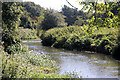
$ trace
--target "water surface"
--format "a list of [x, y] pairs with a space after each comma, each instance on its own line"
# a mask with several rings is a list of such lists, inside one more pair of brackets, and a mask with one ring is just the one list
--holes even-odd
[[65, 74], [65, 72], [69, 72], [73, 73], [78, 74], [79, 78], [81, 76], [84, 78], [118, 78], [119, 73], [120, 69], [120, 65], [119, 67], [120, 62], [114, 59], [110, 56], [102, 54], [87, 52], [72, 51], [68, 51], [63, 49], [59, 49], [43, 46], [42, 47], [41, 41], [23, 41], [24, 44], [28, 45], [30, 51], [31, 50], [32, 50], [36, 52], [43, 52], [48, 55], [49, 55], [52, 60], [56, 61], [56, 63], [59, 67], [60, 65], [60, 71], [59, 69], [58, 74]]

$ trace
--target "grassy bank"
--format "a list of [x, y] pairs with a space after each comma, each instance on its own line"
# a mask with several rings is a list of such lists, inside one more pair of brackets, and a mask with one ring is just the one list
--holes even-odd
[[[56, 66], [54, 61], [50, 60], [47, 56], [47, 55], [44, 54], [44, 55], [37, 54], [29, 51], [28, 50], [25, 46], [20, 45], [16, 45], [20, 47], [18, 48], [19, 47], [15, 47], [15, 49], [12, 49], [13, 47], [10, 49], [15, 53], [13, 54], [9, 54], [6, 52], [4, 52], [2, 45], [0, 48], [1, 53], [0, 57], [3, 57], [1, 58], [0, 58], [2, 63], [1, 62], [2, 66], [1, 64], [2, 70], [1, 68], [2, 73], [0, 77], [5, 78], [69, 78], [72, 76], [68, 75], [58, 75], [56, 72], [57, 68], [58, 70], [57, 66]], [[14, 44], [13, 46], [15, 46]]]
[[119, 44], [117, 43], [118, 41], [118, 28], [99, 28], [98, 30], [96, 29], [88, 29], [88, 27], [87, 26], [81, 27], [83, 26], [70, 26], [68, 27], [58, 28], [54, 28], [47, 31], [41, 36], [42, 41], [43, 45], [48, 46], [50, 46], [58, 48], [64, 48], [66, 49], [73, 50], [75, 49], [81, 51], [81, 50], [84, 51], [85, 50], [89, 51], [93, 51], [106, 54], [110, 54], [112, 55], [117, 53], [114, 53], [115, 47]]

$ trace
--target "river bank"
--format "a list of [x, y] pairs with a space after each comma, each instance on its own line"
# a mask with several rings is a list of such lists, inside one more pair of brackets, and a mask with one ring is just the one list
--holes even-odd
[[[48, 58], [49, 57], [45, 54], [41, 55], [43, 54], [39, 55], [41, 54], [37, 54], [34, 52], [29, 51], [29, 49], [24, 45], [19, 45], [19, 49], [18, 47], [14, 47], [18, 49], [11, 48], [12, 52], [13, 51], [15, 52], [11, 54], [8, 54], [8, 53], [4, 51], [4, 47], [0, 47], [0, 51], [1, 55], [0, 56], [1, 62], [1, 66], [0, 66], [2, 69], [1, 68], [2, 74], [0, 74], [0, 77], [5, 78], [69, 78], [72, 76], [70, 75], [58, 75], [56, 72], [57, 68], [58, 70], [57, 66], [56, 66], [54, 61]], [[15, 51], [16, 50], [18, 51]]]
[[119, 34], [118, 28], [99, 28], [99, 30], [94, 30], [93, 32], [89, 33], [88, 34], [87, 29], [86, 27], [88, 26], [81, 27], [83, 26], [68, 26], [70, 27], [56, 28], [50, 29], [46, 31], [42, 36], [41, 34], [41, 39], [44, 46], [49, 46], [57, 48], [62, 48], [70, 50], [87, 51], [91, 51], [105, 54], [110, 55], [112, 55], [114, 58], [119, 60], [120, 59], [119, 54], [120, 56], [119, 51], [119, 42], [118, 38], [119, 40], [118, 32]]

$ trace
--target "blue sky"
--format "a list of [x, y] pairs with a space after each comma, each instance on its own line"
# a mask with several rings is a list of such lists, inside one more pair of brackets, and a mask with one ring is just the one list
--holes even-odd
[[[40, 5], [42, 7], [46, 8], [50, 8], [60, 11], [63, 6], [66, 5], [70, 7], [72, 7], [65, 1], [67, 0], [23, 0], [23, 1], [27, 2], [25, 1], [30, 1], [35, 2], [35, 3]], [[79, 9], [81, 9], [81, 5], [78, 4], [80, 3], [76, 1], [78, 0], [68, 0], [70, 3]]]

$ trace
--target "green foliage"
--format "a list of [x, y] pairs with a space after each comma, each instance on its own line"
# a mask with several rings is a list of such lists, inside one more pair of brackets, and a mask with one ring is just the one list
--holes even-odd
[[21, 44], [14, 44], [12, 45], [7, 47], [6, 50], [8, 53], [13, 54], [15, 54], [17, 51], [19, 51], [17, 52], [22, 51]]
[[6, 2], [2, 3], [2, 22], [3, 26], [2, 37], [2, 41], [5, 43], [3, 44], [5, 48], [5, 51], [9, 45], [10, 46], [13, 44], [19, 43], [20, 41], [21, 40], [17, 37], [18, 33], [17, 31], [17, 27], [19, 24], [19, 18], [20, 10], [19, 12], [20, 9], [17, 5], [18, 3], [11, 2], [7, 3], [9, 2]]
[[36, 26], [37, 26], [36, 30], [37, 32], [37, 36], [40, 36], [41, 35], [43, 31], [42, 28], [42, 23], [45, 17], [44, 18], [44, 14], [40, 15], [42, 16], [37, 17], [38, 22], [37, 22]]
[[22, 27], [32, 29], [34, 28], [33, 23], [34, 25], [34, 22], [30, 17], [28, 13], [29, 12], [24, 11], [24, 12], [21, 16], [20, 21], [21, 19], [21, 22], [19, 26]]
[[[66, 22], [68, 23], [68, 26], [71, 25], [75, 24], [73, 25], [79, 25], [80, 26], [84, 24], [85, 24], [84, 20], [87, 19], [86, 13], [85, 13], [82, 11], [77, 11], [77, 9], [74, 9], [69, 7], [65, 5], [64, 6], [62, 9], [62, 14], [66, 16], [65, 21]], [[78, 21], [79, 21], [79, 22], [78, 23]]]
[[73, 25], [82, 26], [86, 24], [87, 24], [86, 20], [82, 19], [82, 17], [81, 16], [77, 16], [77, 17]]
[[71, 25], [74, 24], [74, 20], [75, 22], [77, 15], [76, 17], [77, 13], [77, 10], [75, 9], [70, 8], [65, 5], [64, 6], [62, 9], [63, 16], [64, 14], [66, 17], [65, 21], [69, 24], [67, 25]]
[[19, 7], [20, 6], [21, 6], [22, 14], [20, 20], [21, 18], [21, 22], [20, 27], [28, 28], [33, 29], [37, 29], [41, 26], [38, 25], [41, 25], [41, 21], [42, 22], [44, 18], [44, 14], [43, 11], [44, 13], [44, 8], [43, 8], [39, 5], [37, 5], [33, 2], [26, 2], [24, 3], [20, 3]]
[[83, 32], [85, 31], [82, 31], [81, 27], [79, 27], [75, 26], [77, 27], [71, 26], [70, 27], [58, 28], [51, 29], [45, 32], [45, 33], [42, 37], [41, 35], [41, 39], [44, 41], [42, 41], [43, 45], [48, 45], [48, 40], [49, 42], [49, 46], [53, 46], [59, 48], [64, 48], [73, 49], [78, 47], [78, 45], [77, 45], [79, 42], [81, 38], [79, 38], [86, 34], [86, 33]]
[[42, 23], [42, 28], [43, 30], [47, 30], [55, 27], [62, 27], [66, 26], [66, 23], [64, 21], [64, 17], [65, 19], [64, 15], [61, 14], [61, 13], [51, 10], [46, 10], [45, 15], [45, 17]]
[[42, 13], [44, 9], [45, 8], [43, 8], [39, 5], [38, 5], [33, 2], [25, 2], [20, 4], [22, 5], [20, 6], [24, 7], [27, 12], [31, 14], [29, 16], [32, 18], [36, 16], [39, 17]]
[[117, 35], [118, 29], [116, 28], [99, 28], [99, 30], [96, 30], [90, 34], [88, 34], [87, 29], [87, 28], [85, 25], [84, 27], [80, 26], [68, 26], [70, 27], [58, 28], [54, 28], [47, 31], [41, 36], [42, 41], [43, 45], [47, 45], [58, 48], [63, 48], [71, 50], [75, 50], [74, 49], [82, 51], [80, 50], [83, 50], [94, 51], [106, 54], [113, 54], [112, 52], [114, 47], [117, 45]]
[[87, 10], [88, 14], [91, 14], [88, 20], [87, 21], [87, 22], [89, 26], [88, 30], [86, 31], [90, 34], [92, 34], [94, 31], [99, 30], [100, 27], [107, 27], [109, 28], [116, 27], [114, 28], [119, 27], [119, 20], [120, 22], [119, 17], [119, 6], [118, 8], [119, 4], [119, 0], [118, 2], [105, 2], [101, 3], [95, 2], [91, 2], [84, 0], [83, 1], [79, 3], [84, 4], [82, 11], [83, 10]]
[[[71, 27], [64, 27], [64, 28], [54, 28], [54, 29], [50, 29], [50, 30], [46, 31], [44, 35], [41, 36], [41, 38], [43, 40], [43, 44], [45, 44], [51, 46], [56, 40], [60, 40], [60, 38], [64, 39], [64, 36], [65, 36], [65, 38], [69, 37], [69, 33], [72, 33], [73, 32], [74, 33], [76, 31], [78, 33], [80, 32], [80, 28], [79, 27], [74, 28], [72, 25]], [[48, 41], [48, 40], [50, 40]], [[65, 35], [66, 35], [66, 36]], [[49, 44], [50, 43], [50, 44]]]

